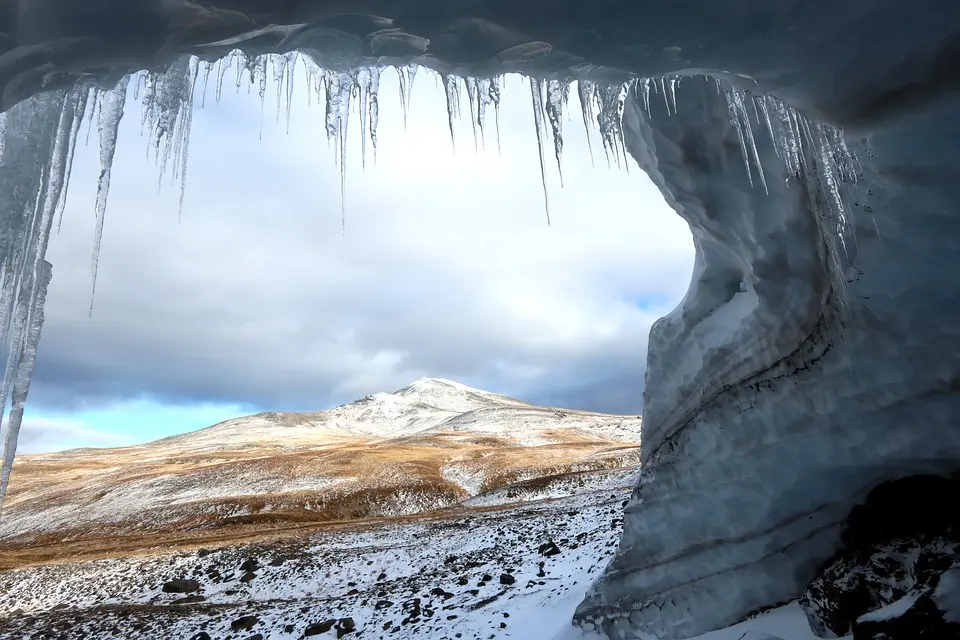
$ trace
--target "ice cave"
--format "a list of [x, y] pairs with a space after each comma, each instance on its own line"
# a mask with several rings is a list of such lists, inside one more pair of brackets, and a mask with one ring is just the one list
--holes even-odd
[[[502, 74], [527, 76], [544, 173], [562, 153], [561, 113], [580, 109], [584, 126], [598, 130], [611, 163], [630, 153], [693, 232], [696, 254], [693, 279], [682, 304], [652, 327], [644, 396], [643, 472], [626, 509], [624, 533], [614, 560], [576, 611], [576, 625], [609, 638], [687, 638], [735, 623], [752, 613], [799, 597], [838, 550], [847, 517], [879, 485], [906, 477], [955, 475], [960, 451], [960, 4], [941, 0], [846, 2], [648, 0], [643, 2], [542, 0], [352, 0], [99, 0], [20, 0], [0, 13], [2, 107], [0, 155], [0, 325], [5, 365], [0, 400], [10, 411], [5, 433], [0, 500], [9, 477], [42, 327], [46, 288], [56, 268], [44, 259], [49, 234], [63, 210], [75, 145], [94, 128], [102, 161], [95, 210], [99, 230], [109, 224], [108, 197], [116, 135], [128, 87], [139, 94], [143, 126], [164, 177], [185, 183], [195, 87], [249, 82], [262, 97], [269, 77], [279, 92], [308, 81], [325, 108], [326, 128], [342, 164], [373, 161], [379, 108], [406, 108], [417, 73], [439, 73], [446, 89], [450, 118], [464, 117], [493, 135]], [[365, 157], [345, 158], [343, 138], [349, 117], [362, 119]], [[401, 97], [378, 95], [379, 72], [388, 65], [401, 70]]]

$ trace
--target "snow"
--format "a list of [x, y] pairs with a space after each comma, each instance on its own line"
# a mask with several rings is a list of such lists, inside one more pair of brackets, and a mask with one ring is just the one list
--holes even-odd
[[877, 622], [895, 619], [903, 615], [915, 604], [923, 593], [914, 593], [903, 597], [890, 604], [870, 612], [858, 618], [858, 622]]
[[[620, 532], [620, 505], [630, 492], [629, 486], [596, 490], [584, 489], [563, 499], [517, 505], [502, 510], [466, 512], [405, 523], [375, 522], [359, 527], [340, 526], [292, 540], [224, 547], [201, 557], [195, 552], [167, 552], [116, 559], [38, 566], [0, 574], [0, 636], [21, 637], [63, 615], [74, 621], [74, 628], [96, 638], [133, 638], [157, 628], [174, 637], [188, 637], [204, 624], [213, 637], [220, 637], [242, 615], [257, 615], [257, 625], [251, 630], [271, 639], [297, 637], [283, 631], [291, 623], [296, 635], [314, 622], [351, 617], [365, 638], [451, 638], [459, 632], [464, 637], [575, 640], [589, 640], [590, 633], [570, 626], [574, 609], [611, 556]], [[701, 640], [814, 639], [797, 604], [792, 604], [722, 631], [706, 634]], [[162, 593], [162, 583], [173, 578], [190, 578], [199, 581], [203, 602], [171, 606], [182, 594]], [[258, 561], [254, 579], [241, 583], [239, 565], [249, 557]], [[543, 555], [541, 546], [552, 541], [558, 545], [556, 555]], [[412, 616], [414, 598], [419, 598], [420, 616]], [[503, 574], [515, 578], [510, 584], [501, 584]], [[316, 637], [335, 637], [336, 629]]]
[[946, 622], [960, 624], [960, 563], [955, 563], [953, 567], [942, 575], [933, 596], [936, 604], [939, 609], [945, 613], [944, 618]]

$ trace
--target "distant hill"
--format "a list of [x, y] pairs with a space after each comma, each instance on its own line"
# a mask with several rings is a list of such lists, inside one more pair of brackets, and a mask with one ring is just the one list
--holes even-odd
[[472, 508], [568, 495], [590, 487], [622, 486], [639, 462], [640, 418], [541, 407], [446, 380], [426, 378], [392, 393], [378, 393], [332, 409], [313, 413], [262, 413], [229, 420], [204, 429], [136, 446], [111, 449], [82, 449], [17, 458], [0, 526], [0, 539], [11, 552], [70, 542], [73, 547], [106, 539], [135, 548], [185, 539], [200, 540], [348, 520], [404, 516], [449, 508]]

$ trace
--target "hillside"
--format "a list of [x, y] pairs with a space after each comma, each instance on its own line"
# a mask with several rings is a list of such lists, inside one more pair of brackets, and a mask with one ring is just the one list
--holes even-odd
[[397, 517], [452, 508], [476, 508], [567, 495], [589, 488], [625, 485], [639, 460], [639, 418], [544, 408], [444, 380], [423, 379], [393, 393], [380, 393], [325, 411], [310, 413], [263, 413], [230, 420], [205, 429], [136, 446], [112, 449], [82, 449], [18, 458], [0, 528], [0, 568], [67, 556], [107, 554], [156, 546], [215, 542], [291, 531], [334, 522]]

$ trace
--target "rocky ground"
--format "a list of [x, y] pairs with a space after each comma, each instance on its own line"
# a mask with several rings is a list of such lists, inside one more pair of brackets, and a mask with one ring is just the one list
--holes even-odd
[[293, 540], [144, 555], [138, 557], [45, 565], [0, 573], [0, 638], [230, 638], [247, 639], [324, 637], [409, 638], [547, 638], [570, 620], [554, 612], [572, 609], [617, 547], [622, 525], [621, 510], [630, 486], [501, 509], [476, 509], [445, 516], [363, 526], [343, 526]]

